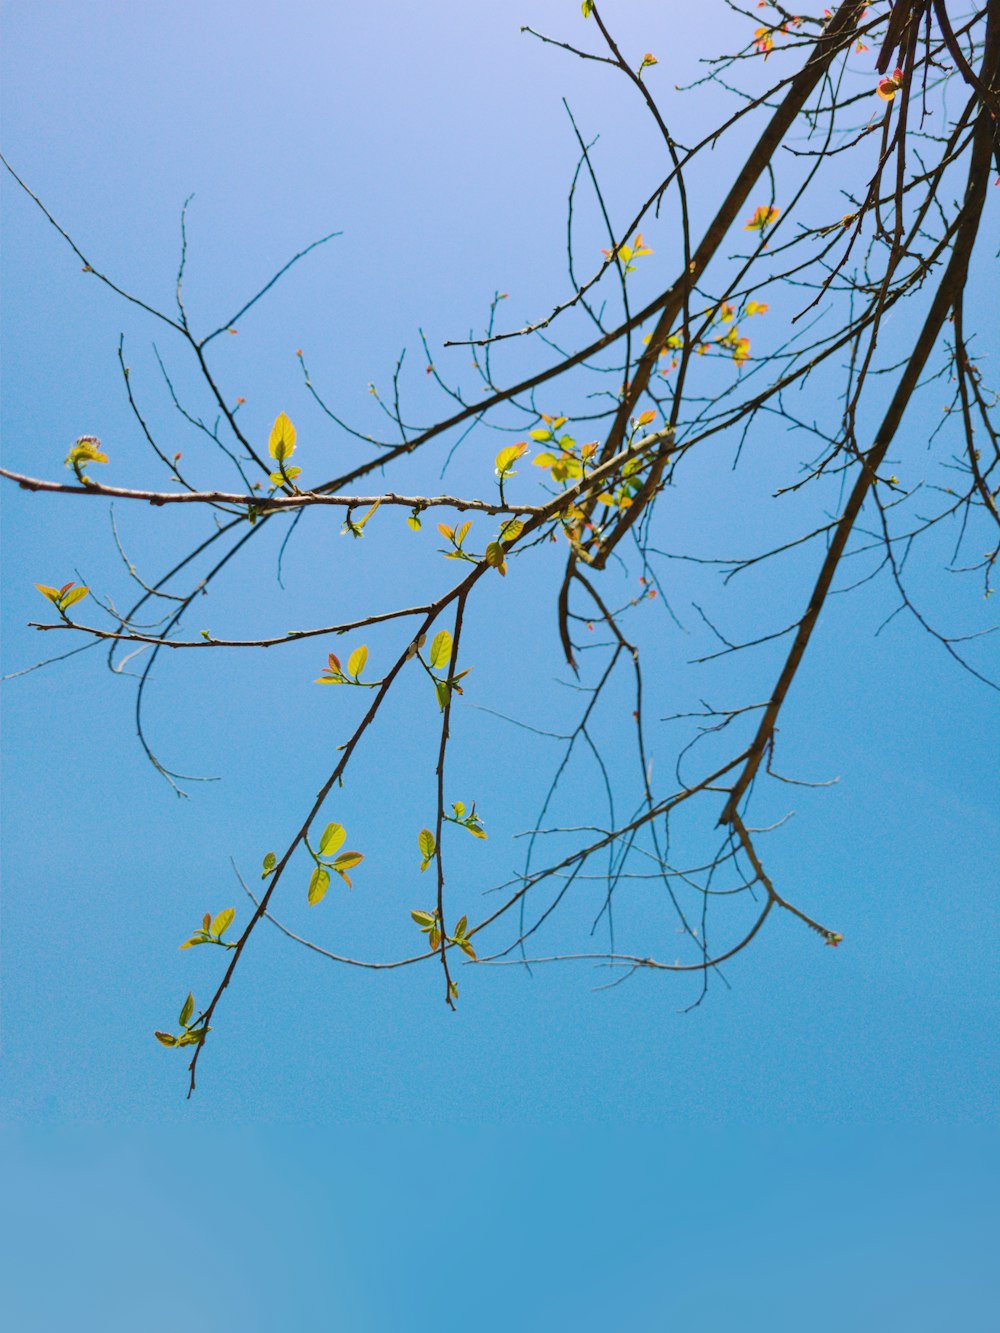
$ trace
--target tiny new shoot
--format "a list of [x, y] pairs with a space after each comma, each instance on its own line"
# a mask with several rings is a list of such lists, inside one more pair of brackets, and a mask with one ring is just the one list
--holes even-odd
[[177, 1034], [157, 1030], [154, 1034], [157, 1040], [165, 1047], [180, 1047], [198, 1044], [203, 1041], [211, 1029], [204, 1023], [202, 1014], [194, 1018], [195, 1001], [192, 993], [189, 993], [179, 1014], [178, 1023], [181, 1031]]

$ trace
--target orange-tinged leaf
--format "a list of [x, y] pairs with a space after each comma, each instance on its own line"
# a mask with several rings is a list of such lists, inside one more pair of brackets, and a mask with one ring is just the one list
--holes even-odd
[[364, 860], [364, 854], [356, 851], [349, 851], [343, 853], [337, 857], [334, 863], [334, 867], [339, 873], [353, 868], [359, 864]]
[[760, 206], [755, 209], [753, 216], [744, 226], [744, 230], [757, 230], [762, 231], [777, 219], [781, 210], [773, 206]]
[[524, 442], [519, 442], [501, 450], [497, 455], [495, 461], [496, 472], [501, 476], [507, 475], [515, 464], [529, 448], [528, 444]]

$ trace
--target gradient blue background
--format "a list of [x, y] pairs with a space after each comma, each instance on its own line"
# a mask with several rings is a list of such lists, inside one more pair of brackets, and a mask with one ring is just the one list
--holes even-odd
[[[793, 826], [774, 844], [772, 872], [793, 898], [846, 936], [839, 951], [825, 949], [790, 919], [776, 920], [693, 1015], [678, 1012], [694, 993], [660, 977], [594, 994], [606, 975], [560, 969], [463, 975], [460, 1015], [445, 1014], [435, 976], [342, 972], [261, 931], [221, 1009], [196, 1098], [185, 1103], [181, 1061], [148, 1038], [171, 1020], [188, 988], [209, 994], [218, 959], [174, 949], [206, 911], [236, 904], [229, 855], [249, 871], [293, 824], [344, 734], [310, 684], [319, 654], [303, 645], [265, 657], [181, 654], [158, 667], [150, 729], [166, 763], [224, 777], [179, 803], [143, 760], [133, 733], [131, 689], [90, 653], [4, 686], [3, 1099], [9, 1186], [2, 1250], [18, 1329], [346, 1329], [991, 1327], [997, 1295], [985, 1262], [995, 1225], [997, 1075], [995, 729], [987, 693], [902, 620], [873, 637], [893, 599], [877, 586], [830, 608], [783, 725], [788, 767], [809, 777], [843, 776], [832, 791], [796, 795]], [[609, 199], [644, 195], [656, 147], [631, 97], [601, 70], [519, 36], [519, 23], [580, 38], [579, 5], [533, 0], [523, 5], [5, 5], [3, 151], [95, 263], [155, 304], [171, 304], [181, 202], [192, 190], [188, 299], [199, 327], [220, 323], [295, 250], [334, 227], [346, 233], [304, 264], [215, 348], [217, 371], [259, 438], [283, 407], [324, 476], [353, 457], [305, 398], [294, 350], [303, 347], [318, 385], [374, 430], [368, 381], [384, 386], [403, 344], [424, 380], [415, 327], [438, 343], [478, 322], [495, 288], [510, 291], [509, 319], [535, 315], [563, 295], [564, 202], [575, 149], [560, 97], [568, 96], [588, 138], [600, 131]], [[163, 483], [141, 447], [115, 370], [119, 331], [144, 405], [204, 479], [228, 483], [169, 409], [150, 348], [152, 338], [188, 387], [182, 348], [91, 280], [28, 199], [4, 182], [3, 454], [6, 467], [57, 477], [68, 443], [87, 430], [106, 441], [112, 482]], [[366, 749], [335, 817], [364, 832], [367, 866], [325, 937], [391, 955], [422, 892], [410, 843], [432, 806], [427, 699], [403, 695], [390, 750]], [[400, 542], [370, 560], [316, 523], [290, 545], [284, 600], [274, 585], [275, 539], [266, 534], [187, 625], [220, 633], [311, 624], [419, 586], [426, 558]], [[4, 671], [16, 671], [43, 655], [34, 582], [87, 581], [127, 595], [104, 507], [4, 489]], [[468, 628], [479, 701], [558, 729], [571, 715], [532, 711], [558, 671], [549, 586], [537, 572], [509, 580]], [[493, 883], [512, 868], [506, 836], [532, 825], [538, 801], [521, 776], [553, 762], [551, 747], [467, 709], [453, 796], [473, 796], [484, 762], [504, 775], [486, 809], [490, 846], [456, 849], [456, 882]], [[692, 75], [691, 54], [742, 42], [746, 23], [714, 9], [708, 46], [704, 16], [633, 2], [608, 12], [629, 49], [656, 51], [664, 90]], [[150, 577], [204, 527], [194, 515], [118, 513], [129, 554]], [[722, 496], [716, 511], [671, 510], [678, 550], [751, 545], [755, 509]], [[665, 627], [656, 704], [698, 698], [687, 645]], [[782, 592], [798, 607], [808, 560], [762, 579], [747, 616]], [[975, 591], [932, 582], [929, 606], [975, 627]], [[683, 139], [719, 104], [709, 96], [676, 104]], [[695, 209], [712, 206], [722, 160], [698, 176]], [[426, 384], [415, 383], [416, 415], [441, 413]], [[448, 477], [475, 486], [481, 473], [462, 455]], [[593, 775], [579, 774], [567, 802], [591, 795]], [[302, 904], [288, 904], [290, 922], [314, 926]], [[771, 679], [774, 657], [746, 669]], [[510, 376], [535, 354], [512, 352]]]

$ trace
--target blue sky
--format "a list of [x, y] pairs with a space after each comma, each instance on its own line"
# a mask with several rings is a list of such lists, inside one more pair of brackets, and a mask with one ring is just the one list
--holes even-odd
[[[4, 685], [3, 1111], [15, 1206], [4, 1240], [21, 1329], [174, 1327], [180, 1285], [149, 1300], [158, 1273], [193, 1252], [229, 1276], [182, 1313], [193, 1329], [394, 1328], [602, 1326], [644, 1321], [654, 1327], [909, 1327], [987, 1327], [984, 1239], [994, 1227], [996, 1072], [995, 726], [988, 694], [902, 619], [874, 637], [893, 600], [878, 584], [831, 605], [782, 727], [787, 767], [838, 786], [794, 796], [795, 819], [770, 850], [772, 872], [793, 899], [846, 936], [832, 951], [789, 918], [775, 920], [693, 1014], [691, 986], [645, 975], [609, 992], [588, 968], [463, 973], [460, 1012], [450, 1017], [427, 970], [375, 975], [340, 970], [261, 930], [220, 1012], [195, 1099], [186, 1103], [180, 1057], [151, 1041], [186, 995], [210, 993], [218, 960], [176, 948], [207, 910], [246, 909], [228, 859], [250, 872], [293, 826], [328, 770], [345, 721], [312, 682], [324, 653], [304, 644], [266, 656], [180, 654], [158, 666], [148, 706], [151, 735], [166, 764], [222, 778], [179, 802], [143, 759], [134, 732], [132, 687], [91, 652]], [[3, 151], [94, 263], [158, 306], [172, 302], [182, 201], [190, 194], [187, 299], [199, 327], [221, 323], [290, 255], [330, 229], [343, 231], [215, 345], [215, 368], [258, 438], [281, 409], [297, 422], [301, 455], [325, 475], [356, 455], [307, 399], [294, 351], [303, 348], [315, 381], [368, 431], [376, 428], [368, 382], [384, 387], [405, 344], [416, 416], [439, 414], [416, 336], [461, 337], [502, 289], [511, 321], [543, 312], [564, 294], [565, 196], [575, 156], [563, 95], [597, 148], [609, 199], [642, 197], [655, 147], [633, 101], [600, 70], [533, 42], [518, 25], [581, 36], [578, 4], [389, 6], [6, 4]], [[58, 478], [69, 442], [90, 431], [106, 442], [115, 483], [162, 484], [128, 413], [115, 358], [121, 333], [137, 394], [192, 467], [228, 486], [169, 405], [151, 345], [155, 342], [183, 392], [198, 393], [180, 346], [96, 284], [24, 195], [4, 182], [3, 465]], [[336, 948], [342, 937], [383, 956], [402, 946], [408, 909], [422, 905], [414, 833], [432, 812], [433, 704], [416, 688], [393, 706], [385, 742], [367, 748], [334, 811], [367, 853], [352, 897], [332, 900], [320, 928], [301, 900], [287, 902], [288, 921]], [[217, 633], [300, 627], [417, 590], [436, 558], [427, 535], [348, 545], [331, 524], [312, 523], [288, 546], [284, 594], [275, 581], [277, 542], [267, 533], [187, 625]], [[35, 584], [81, 577], [123, 602], [129, 590], [104, 505], [3, 490], [3, 671], [18, 671], [44, 654]], [[572, 716], [554, 637], [552, 559], [515, 570], [468, 626], [474, 702], [559, 731]], [[481, 796], [490, 844], [455, 847], [453, 865], [469, 908], [516, 864], [511, 837], [532, 825], [553, 744], [469, 707], [462, 709], [451, 799]], [[709, 462], [695, 481], [720, 487], [717, 505], [669, 498], [670, 541], [699, 553], [752, 544], [767, 493], [799, 448], [776, 436], [762, 449], [756, 483]], [[697, 700], [690, 601], [723, 607], [709, 579], [674, 585], [685, 632], [644, 606], [658, 662], [650, 684], [657, 717]], [[625, 44], [659, 54], [664, 89], [692, 76], [687, 53], [707, 53], [702, 22], [635, 2], [613, 17]], [[123, 546], [148, 578], [206, 529], [194, 514], [117, 512]], [[735, 634], [760, 623], [772, 599], [797, 606], [809, 560], [759, 579], [729, 612]], [[53, 1250], [102, 1314], [88, 1326], [45, 1283]], [[928, 556], [927, 605], [972, 628], [980, 607], [932, 574]], [[440, 1311], [429, 1298], [426, 1265], [473, 1274], [474, 1291]], [[675, 100], [681, 138], [720, 105], [716, 94]], [[476, 486], [490, 438], [452, 464], [447, 484]], [[595, 775], [581, 765], [564, 790], [567, 811], [593, 800]], [[632, 770], [607, 719], [611, 774], [625, 785]], [[696, 179], [695, 208], [711, 208], [721, 162]], [[747, 663], [749, 688], [773, 678], [775, 657]], [[668, 218], [652, 240], [658, 256], [672, 253]], [[660, 729], [655, 759], [669, 773], [670, 736]], [[511, 376], [536, 354], [510, 351]]]

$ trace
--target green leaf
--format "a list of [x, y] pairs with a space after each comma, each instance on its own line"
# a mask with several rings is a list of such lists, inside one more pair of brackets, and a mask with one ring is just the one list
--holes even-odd
[[465, 812], [465, 806], [463, 802], [454, 802], [452, 807], [456, 817], [461, 818]]
[[463, 938], [455, 942], [473, 961], [477, 961], [477, 956], [471, 943], [467, 939]]
[[553, 438], [553, 431], [539, 428], [529, 432], [532, 439], [539, 443], [545, 443]]
[[442, 713], [446, 709], [449, 703], [451, 690], [449, 686], [446, 682], [436, 681], [436, 690], [439, 707]]
[[180, 1013], [178, 1021], [180, 1026], [185, 1027], [188, 1023], [194, 1011], [194, 999], [193, 994], [189, 993]]
[[177, 1045], [177, 1038], [173, 1035], [165, 1032], [157, 1031], [153, 1034], [159, 1042], [166, 1047], [172, 1047]]
[[334, 869], [340, 873], [353, 868], [364, 860], [364, 854], [356, 851], [348, 851], [338, 856], [334, 862]]
[[347, 669], [348, 674], [355, 677], [359, 676], [367, 661], [368, 657], [368, 648], [363, 645], [353, 651], [348, 660]]
[[231, 924], [235, 916], [235, 908], [228, 908], [219, 913], [212, 922], [210, 927], [211, 933], [216, 936], [221, 936], [228, 928]]
[[437, 950], [441, 941], [441, 934], [436, 924], [430, 931], [428, 941], [429, 947], [432, 952]]
[[487, 835], [485, 831], [480, 825], [468, 823], [465, 826], [472, 835], [483, 840], [487, 840]]
[[419, 849], [426, 863], [428, 863], [434, 856], [436, 848], [436, 841], [432, 832], [425, 828], [420, 833], [418, 837], [418, 843]]
[[344, 842], [346, 837], [346, 831], [340, 824], [332, 823], [325, 828], [320, 840], [319, 848], [321, 855], [330, 856], [337, 852]]
[[467, 519], [457, 530], [455, 537], [455, 544], [460, 547], [463, 543], [472, 525], [472, 521]]
[[589, 18], [591, 14], [593, 6], [593, 0], [582, 0], [581, 8], [582, 14], [585, 19]]
[[456, 940], [464, 937], [467, 926], [467, 916], [463, 915], [456, 924], [454, 931], [454, 937]]
[[308, 891], [308, 901], [312, 906], [320, 902], [327, 892], [330, 882], [330, 874], [324, 867], [318, 867], [313, 871], [310, 881]]
[[441, 630], [433, 639], [430, 652], [430, 664], [432, 668], [442, 668], [450, 661], [452, 652], [452, 639], [450, 633], [446, 630]]
[[192, 937], [178, 948], [183, 949], [204, 944], [208, 942], [204, 935], [198, 935]]
[[412, 910], [411, 915], [412, 919], [424, 930], [429, 930], [434, 926], [436, 919], [435, 915], [424, 911]]
[[279, 464], [290, 458], [295, 449], [296, 433], [295, 428], [286, 414], [282, 412], [277, 416], [269, 438], [269, 453]]
[[273, 851], [269, 851], [265, 856], [263, 860], [263, 873], [262, 878], [267, 876], [274, 870], [277, 860], [276, 855]]
[[420, 518], [415, 514], [411, 514], [407, 519], [407, 523], [410, 528], [415, 531], [419, 531], [421, 529], [422, 525]]

